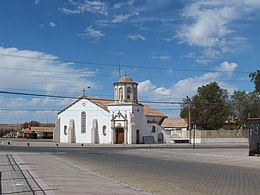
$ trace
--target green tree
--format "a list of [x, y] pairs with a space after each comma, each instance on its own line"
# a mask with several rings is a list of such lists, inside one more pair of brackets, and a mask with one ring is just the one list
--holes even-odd
[[255, 86], [255, 91], [259, 92], [260, 94], [260, 70], [257, 70], [257, 71], [250, 73], [249, 76], [251, 78], [251, 82], [254, 82]]
[[37, 121], [29, 121], [31, 122], [26, 122], [21, 126], [25, 129], [29, 127], [29, 123], [30, 124], [34, 127], [42, 125], [41, 124], [41, 123]]
[[218, 129], [222, 127], [230, 112], [230, 107], [229, 107], [227, 90], [220, 88], [216, 82], [212, 82], [204, 86], [198, 88], [197, 94], [193, 96], [190, 101], [188, 97], [183, 100], [183, 105], [181, 111], [180, 116], [188, 119], [188, 110], [190, 105], [191, 115], [191, 121], [202, 128], [209, 130]]
[[231, 104], [231, 115], [238, 126], [239, 127], [244, 126], [248, 117], [259, 117], [260, 115], [260, 93], [256, 92], [257, 91], [251, 92], [239, 91], [235, 91], [231, 97], [230, 106]]
[[233, 96], [232, 94], [230, 103], [231, 107], [231, 115], [237, 127], [238, 128], [239, 128], [244, 125], [248, 117], [248, 115], [250, 112], [250, 94], [244, 91], [234, 91]]

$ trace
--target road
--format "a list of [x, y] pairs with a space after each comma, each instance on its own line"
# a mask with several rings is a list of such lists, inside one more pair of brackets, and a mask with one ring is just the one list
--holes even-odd
[[[44, 147], [32, 146], [28, 147], [14, 146], [0, 146], [1, 152], [8, 154], [18, 154], [25, 161], [33, 161], [35, 154], [43, 164], [44, 159], [55, 160], [61, 164], [67, 164], [74, 169], [78, 169], [82, 172], [87, 171], [98, 176], [129, 187], [129, 188], [137, 190], [137, 194], [141, 193], [154, 194], [195, 194], [233, 194], [239, 195], [246, 194], [260, 194], [260, 158], [247, 156], [248, 149], [246, 145], [238, 146], [228, 145], [224, 147], [220, 145], [214, 146], [199, 146], [196, 150], [192, 150], [189, 145], [174, 145], [176, 146], [149, 147], [139, 146], [131, 147], [118, 146], [106, 147]], [[34, 170], [47, 185], [52, 185], [53, 181], [44, 180], [44, 172]], [[64, 178], [59, 181], [55, 181], [60, 184]]]

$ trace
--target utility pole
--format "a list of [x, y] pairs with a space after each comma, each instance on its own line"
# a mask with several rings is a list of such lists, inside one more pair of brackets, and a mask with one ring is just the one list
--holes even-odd
[[119, 80], [121, 77], [121, 66], [119, 62], [119, 68], [118, 66], [119, 70]]
[[188, 121], [189, 125], [188, 123], [189, 129], [189, 143], [191, 144], [192, 137], [191, 128], [192, 130], [191, 123], [191, 102], [189, 97], [187, 96], [186, 95], [188, 102]]

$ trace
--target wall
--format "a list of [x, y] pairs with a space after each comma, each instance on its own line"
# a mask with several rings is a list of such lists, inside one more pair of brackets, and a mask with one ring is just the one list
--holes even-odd
[[[248, 134], [249, 136], [248, 130], [195, 130], [195, 142], [198, 143], [220, 142], [248, 142]], [[182, 140], [180, 139], [187, 140], [189, 139], [189, 131], [185, 130], [175, 130], [171, 132], [171, 139], [172, 141], [177, 140]], [[193, 144], [194, 138], [193, 140], [194, 135], [194, 131], [192, 129], [191, 136], [192, 137], [191, 141]]]
[[[79, 143], [92, 143], [93, 141], [92, 139], [93, 135], [92, 128], [94, 119], [97, 119], [98, 134], [99, 138], [99, 143], [111, 143], [111, 137], [109, 136], [111, 133], [111, 126], [110, 121], [111, 115], [108, 111], [104, 110], [98, 106], [91, 102], [85, 99], [83, 99], [74, 104], [65, 111], [59, 114], [60, 122], [60, 142], [68, 142], [68, 135], [64, 135], [64, 128], [65, 124], [69, 129], [69, 123], [72, 118], [74, 120], [75, 128], [75, 132], [76, 142]], [[82, 110], [86, 112], [86, 133], [81, 133], [81, 114]], [[107, 131], [106, 136], [103, 135], [103, 131], [102, 128], [105, 124]]]
[[198, 136], [200, 135], [201, 138], [248, 138], [248, 130], [195, 130], [199, 133]]

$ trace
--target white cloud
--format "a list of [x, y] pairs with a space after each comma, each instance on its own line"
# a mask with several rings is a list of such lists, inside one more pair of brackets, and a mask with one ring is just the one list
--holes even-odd
[[64, 13], [69, 15], [72, 14], [78, 14], [86, 12], [97, 13], [101, 14], [102, 15], [107, 15], [108, 13], [108, 7], [105, 2], [103, 2], [99, 0], [91, 0], [93, 1], [86, 0], [83, 2], [78, 2], [71, 0], [69, 0], [70, 6], [69, 8], [60, 8], [60, 10]]
[[105, 34], [100, 31], [102, 30], [97, 30], [95, 29], [91, 26], [90, 26], [86, 28], [85, 33], [77, 34], [83, 38], [92, 38], [96, 40], [98, 40], [105, 36]]
[[219, 65], [218, 70], [221, 71], [225, 72], [229, 78], [231, 77], [233, 73], [236, 69], [238, 66], [236, 63], [230, 63], [225, 61], [224, 63], [223, 61], [223, 63]]
[[112, 21], [112, 23], [120, 23], [128, 19], [130, 16], [129, 14], [124, 14], [126, 15], [115, 15]]
[[135, 33], [135, 34], [128, 35], [127, 38], [133, 41], [143, 40], [141, 41], [143, 41], [147, 39], [143, 36], [139, 34]]
[[226, 78], [226, 77], [233, 73], [238, 66], [237, 64], [228, 62], [224, 62], [218, 66], [216, 72], [211, 72], [205, 73], [201, 75], [193, 77], [189, 77], [178, 81], [178, 82], [167, 88], [163, 86], [157, 86], [149, 80], [144, 81], [139, 83], [138, 88], [139, 95], [141, 100], [145, 100], [147, 97], [151, 101], [163, 101], [167, 102], [171, 101], [175, 99], [181, 100], [187, 96], [191, 97], [195, 95], [197, 91], [198, 87], [209, 84], [209, 83], [214, 81], [218, 82], [219, 86], [222, 88], [227, 89], [229, 93], [233, 93], [234, 90], [236, 90], [236, 87], [228, 84], [222, 81], [222, 78]]
[[160, 56], [152, 56], [153, 59], [158, 59], [164, 61], [170, 61], [171, 60], [171, 56], [167, 55], [162, 55]]
[[54, 22], [50, 22], [49, 25], [51, 27], [56, 27], [56, 24]]
[[186, 41], [189, 45], [195, 45], [205, 47], [212, 47], [216, 45], [221, 45], [225, 44], [225, 36], [233, 31], [228, 27], [229, 22], [236, 18], [237, 14], [235, 11], [234, 7], [214, 7], [213, 9], [209, 2], [208, 4], [204, 3], [205, 4], [195, 3], [187, 7], [184, 11], [183, 16], [191, 19], [194, 22], [190, 25], [183, 26], [182, 31], [180, 31], [179, 36], [182, 40]]
[[144, 81], [140, 83], [139, 83], [138, 87], [138, 91], [139, 95], [141, 95], [145, 96], [147, 93], [148, 95], [151, 94], [151, 89], [152, 91], [156, 89], [156, 85], [155, 87], [150, 80], [146, 80]]
[[132, 6], [133, 5], [135, 1], [133, 0], [128, 0], [130, 1], [126, 1], [114, 4], [113, 7], [117, 9], [118, 9], [124, 6]]
[[[0, 79], [1, 77], [0, 87], [2, 91], [9, 91], [39, 94], [46, 94], [77, 97], [77, 96], [81, 95], [81, 88], [88, 86], [96, 87], [96, 84], [88, 80], [88, 77], [95, 75], [95, 72], [88, 69], [77, 70], [72, 67], [73, 63], [67, 63], [59, 61], [58, 57], [38, 51], [24, 50], [20, 50], [16, 48], [8, 48], [0, 47]], [[44, 98], [45, 97], [39, 98], [28, 96], [23, 96], [19, 97], [15, 96], [5, 96], [4, 94], [0, 94], [0, 108], [12, 109], [10, 110], [0, 112], [0, 120], [5, 120], [0, 122], [13, 121], [11, 122], [18, 121], [40, 120], [45, 122], [47, 117], [52, 123], [55, 120], [57, 111], [66, 106], [74, 100], [70, 99]]]
[[1, 68], [0, 75], [1, 81], [0, 88], [14, 89], [37, 90], [44, 91], [45, 93], [49, 93], [57, 91], [69, 92], [74, 93], [76, 89], [80, 86], [85, 86], [89, 83], [92, 87], [94, 84], [85, 79], [89, 76], [93, 76], [95, 72], [85, 69], [80, 71], [75, 69], [71, 68], [72, 63], [68, 63], [62, 62], [55, 56], [41, 52], [37, 51], [23, 50], [19, 50], [16, 48], [6, 48], [0, 47], [0, 65], [0, 70]]
[[222, 65], [221, 63], [218, 69], [220, 71], [233, 73], [238, 66], [236, 63], [230, 63], [225, 61], [224, 63], [223, 61]]
[[[228, 1], [208, 0], [200, 0], [196, 1], [193, 1], [193, 3], [189, 4], [184, 8], [182, 13], [184, 24], [181, 29], [177, 34], [182, 43], [186, 42], [187, 43], [192, 46], [198, 46], [203, 48], [203, 52], [196, 55], [195, 60], [200, 63], [207, 63], [213, 59], [220, 57], [224, 53], [232, 51], [231, 47], [237, 47], [238, 44], [241, 45], [246, 43], [247, 39], [245, 37], [241, 37], [236, 36], [236, 30], [234, 29], [232, 24], [237, 20], [243, 19], [246, 15], [255, 10], [260, 8], [260, 4], [258, 0], [232, 0]], [[169, 41], [172, 39], [167, 39], [165, 40]]]

